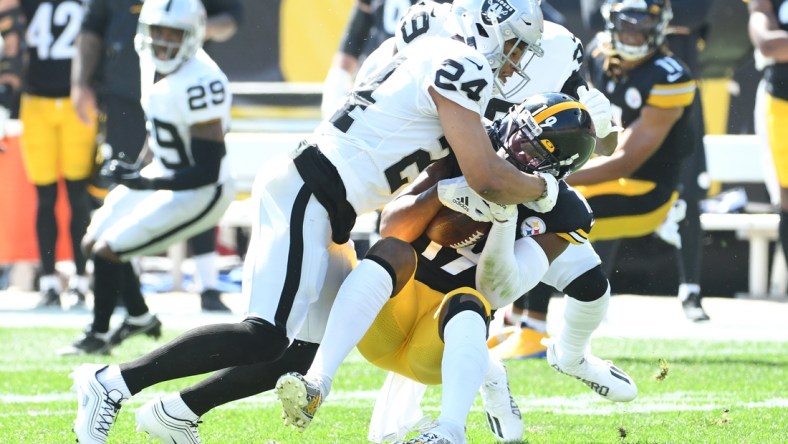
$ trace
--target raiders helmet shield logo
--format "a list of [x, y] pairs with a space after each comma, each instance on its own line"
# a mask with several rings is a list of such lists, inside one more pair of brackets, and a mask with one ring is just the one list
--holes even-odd
[[485, 25], [493, 25], [493, 19], [498, 23], [502, 23], [512, 16], [515, 11], [513, 6], [506, 0], [485, 0], [482, 6], [482, 19]]

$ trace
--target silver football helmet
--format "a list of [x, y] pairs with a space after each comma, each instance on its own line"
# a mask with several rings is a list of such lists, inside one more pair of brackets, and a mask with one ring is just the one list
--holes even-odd
[[[454, 9], [460, 14], [463, 25], [463, 35], [467, 43], [474, 47], [486, 57], [495, 73], [508, 62], [513, 66], [518, 76], [512, 76], [524, 84], [531, 80], [524, 72], [525, 66], [534, 56], [541, 57], [543, 53], [540, 43], [543, 31], [543, 17], [540, 5], [541, 0], [455, 0]], [[494, 82], [495, 94], [507, 98], [514, 95], [521, 88], [514, 85], [508, 85], [504, 90], [504, 82], [496, 76]], [[512, 53], [521, 43], [525, 43], [525, 50], [519, 61], [512, 58]], [[515, 40], [511, 50], [505, 51], [504, 44], [510, 40]]]
[[[139, 17], [137, 33], [135, 37], [135, 48], [141, 57], [149, 57], [159, 73], [168, 74], [174, 71], [187, 60], [194, 56], [202, 46], [204, 39], [207, 19], [205, 8], [200, 0], [146, 0], [143, 4]], [[156, 28], [168, 28], [178, 30], [183, 32], [180, 42], [160, 38]]]

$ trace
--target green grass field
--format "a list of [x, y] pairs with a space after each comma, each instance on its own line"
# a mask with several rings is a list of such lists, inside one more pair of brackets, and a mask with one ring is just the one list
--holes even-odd
[[[749, 341], [745, 342], [598, 338], [594, 342], [595, 354], [613, 360], [638, 382], [640, 394], [634, 402], [616, 405], [603, 400], [577, 381], [556, 373], [542, 360], [510, 362], [508, 366], [512, 389], [523, 413], [528, 443], [788, 443], [788, 345], [784, 342]], [[63, 443], [75, 441], [70, 429], [76, 412], [76, 400], [68, 373], [86, 358], [56, 358], [52, 352], [78, 335], [77, 328], [0, 328], [0, 443]], [[215, 409], [204, 417], [199, 431], [205, 443], [365, 443], [375, 395], [386, 374], [367, 364], [355, 352], [341, 368], [330, 396], [305, 434], [285, 428], [279, 419], [280, 409], [272, 394], [263, 394]], [[155, 395], [175, 391], [199, 378], [188, 378], [149, 388], [125, 404], [110, 434], [109, 443], [149, 443], [147, 436], [134, 431], [134, 409]], [[494, 442], [488, 430], [478, 396], [468, 422], [467, 436], [470, 443]], [[120, 362], [134, 358], [160, 343], [146, 338], [134, 338], [115, 350], [106, 362]], [[424, 411], [434, 417], [438, 415], [440, 388], [428, 388]], [[165, 340], [180, 332], [167, 330]]]

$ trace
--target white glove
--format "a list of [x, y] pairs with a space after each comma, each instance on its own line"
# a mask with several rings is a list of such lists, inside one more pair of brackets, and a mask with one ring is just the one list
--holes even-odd
[[531, 202], [525, 202], [524, 206], [537, 212], [546, 213], [552, 210], [557, 200], [558, 194], [558, 182], [556, 178], [550, 174], [535, 172], [534, 175], [541, 177], [544, 181], [546, 185], [546, 196]]
[[453, 210], [466, 215], [478, 222], [491, 222], [493, 219], [491, 209], [487, 202], [472, 189], [468, 184], [464, 176], [453, 178], [440, 180], [437, 185], [438, 198], [443, 205]]
[[516, 205], [508, 205], [500, 204], [493, 202], [485, 200], [485, 202], [489, 207], [490, 213], [494, 221], [502, 223], [514, 219], [516, 219], [518, 214]]
[[589, 89], [585, 86], [580, 86], [577, 91], [579, 102], [583, 104], [589, 112], [595, 128], [597, 138], [604, 138], [610, 134], [614, 129], [612, 123], [612, 114], [610, 100], [596, 88]]
[[353, 82], [353, 77], [350, 73], [339, 67], [331, 67], [328, 72], [323, 84], [321, 107], [321, 115], [323, 119], [330, 118], [342, 104], [345, 97], [351, 90]]

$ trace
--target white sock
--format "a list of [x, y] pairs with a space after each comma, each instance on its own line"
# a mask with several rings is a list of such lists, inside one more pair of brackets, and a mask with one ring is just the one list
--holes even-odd
[[327, 396], [330, 389], [331, 382], [340, 364], [363, 337], [384, 305], [391, 296], [393, 289], [392, 277], [380, 264], [366, 258], [350, 273], [341, 286], [328, 319], [324, 336], [307, 376], [320, 382], [323, 395]]
[[688, 298], [690, 294], [700, 294], [700, 285], [695, 283], [683, 283], [679, 285], [678, 293], [678, 297], [681, 302], [683, 302]]
[[216, 264], [217, 256], [217, 252], [211, 252], [193, 257], [195, 281], [198, 285], [201, 292], [209, 289], [216, 289], [218, 285], [218, 270]]
[[132, 395], [122, 376], [118, 365], [109, 365], [107, 368], [97, 373], [96, 378], [104, 387], [108, 392], [114, 390], [120, 391], [124, 398], [129, 399]]
[[529, 328], [538, 332], [545, 333], [547, 332], [547, 320], [538, 319], [526, 316], [521, 319], [521, 326]]
[[162, 397], [161, 401], [165, 411], [168, 415], [174, 418], [195, 422], [199, 419], [199, 416], [194, 413], [184, 402], [181, 397], [180, 392]]
[[59, 293], [61, 291], [61, 287], [59, 277], [55, 274], [51, 274], [49, 275], [42, 275], [39, 279], [39, 287], [41, 292], [45, 292], [51, 289], [55, 290]]
[[577, 363], [583, 358], [591, 336], [601, 323], [606, 314], [610, 298], [610, 286], [608, 282], [607, 288], [603, 296], [593, 302], [583, 302], [565, 295], [564, 323], [559, 337], [557, 341], [556, 357], [560, 363]]
[[489, 354], [486, 344], [486, 324], [479, 314], [471, 311], [464, 311], [451, 318], [444, 329], [444, 340], [445, 344], [442, 361], [442, 394], [441, 413], [438, 419], [439, 423], [459, 424], [462, 431], [465, 426], [468, 414], [487, 372], [489, 360]]
[[149, 312], [138, 316], [129, 316], [125, 319], [131, 324], [136, 325], [144, 325], [150, 322], [153, 318], [153, 314]]

